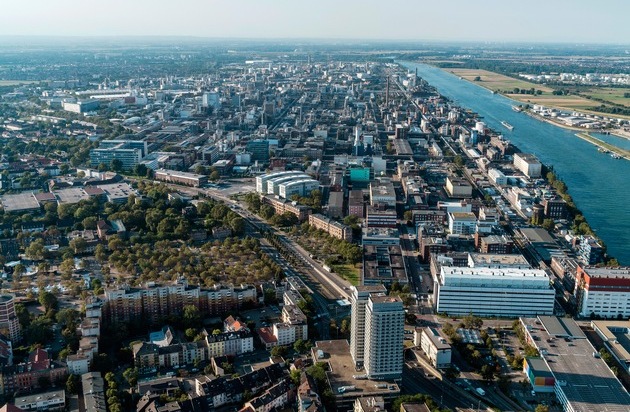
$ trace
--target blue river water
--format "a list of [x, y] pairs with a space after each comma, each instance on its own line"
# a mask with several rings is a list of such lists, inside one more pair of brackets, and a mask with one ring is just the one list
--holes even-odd
[[[555, 172], [569, 186], [569, 192], [577, 206], [583, 213], [592, 228], [607, 245], [609, 254], [617, 258], [622, 265], [630, 265], [630, 191], [627, 184], [630, 177], [630, 161], [611, 158], [608, 154], [599, 153], [595, 146], [575, 136], [576, 132], [546, 123], [524, 114], [513, 111], [510, 107], [518, 103], [499, 94], [493, 94], [488, 90], [445, 71], [428, 65], [405, 62], [402, 65], [412, 71], [417, 68], [419, 76], [438, 89], [441, 94], [449, 98], [463, 108], [470, 109], [482, 116], [487, 126], [502, 134], [523, 152], [533, 153], [545, 164], [553, 166]], [[613, 136], [596, 135], [601, 139], [623, 148], [630, 148], [630, 141]], [[509, 131], [501, 125], [500, 121], [506, 121], [515, 127], [513, 131]]]

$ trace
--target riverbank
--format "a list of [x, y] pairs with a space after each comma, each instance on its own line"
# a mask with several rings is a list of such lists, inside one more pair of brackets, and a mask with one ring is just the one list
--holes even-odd
[[618, 147], [605, 142], [587, 133], [581, 132], [583, 133], [576, 133], [576, 136], [598, 147], [618, 155], [622, 158], [626, 160], [630, 160], [630, 150], [627, 150], [619, 148]]
[[586, 130], [583, 128], [581, 128], [565, 125], [548, 118], [538, 115], [538, 114], [527, 109], [524, 109], [521, 111], [529, 116], [538, 120], [564, 129], [581, 132], [583, 132]]
[[[630, 191], [614, 189], [625, 187], [627, 178], [630, 174], [630, 161], [616, 161], [609, 156], [603, 155], [589, 142], [575, 136], [576, 131], [567, 129], [515, 112], [512, 108], [514, 101], [502, 95], [494, 95], [474, 82], [462, 81], [452, 74], [435, 67], [411, 62], [402, 62], [410, 73], [418, 71], [418, 75], [459, 106], [468, 108], [484, 117], [483, 121], [490, 129], [501, 130], [500, 121], [505, 120], [515, 127], [508, 135], [511, 143], [525, 153], [532, 153], [544, 164], [553, 165], [554, 170], [570, 188], [571, 195], [576, 205], [588, 219], [593, 230], [607, 244], [610, 255], [615, 256], [621, 263], [630, 264], [630, 220], [618, 219], [625, 213], [630, 202]], [[603, 135], [602, 140], [610, 141]]]

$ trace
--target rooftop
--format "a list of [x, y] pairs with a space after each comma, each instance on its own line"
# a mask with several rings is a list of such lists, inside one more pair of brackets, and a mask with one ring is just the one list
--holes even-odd
[[[365, 377], [365, 371], [357, 371], [354, 366], [354, 363], [350, 354], [350, 347], [347, 340], [333, 340], [329, 341], [318, 341], [312, 349], [312, 355], [314, 362], [326, 362], [329, 366], [329, 370], [326, 374], [335, 397], [349, 398], [353, 398], [373, 396], [385, 396], [389, 397], [400, 393], [400, 389], [396, 383], [390, 381], [363, 379]], [[355, 390], [340, 393], [339, 388], [344, 387], [354, 386]], [[320, 350], [324, 353], [324, 359], [318, 358], [317, 354]]]
[[615, 278], [630, 278], [630, 267], [623, 267], [611, 268], [591, 266], [586, 266], [588, 267], [583, 268], [584, 272], [590, 277]]
[[602, 359], [593, 357], [594, 348], [584, 336], [577, 324], [570, 318], [541, 317], [535, 318], [521, 318], [521, 322], [526, 326], [528, 332], [541, 355], [575, 412], [588, 412], [597, 410], [603, 412], [627, 412], [630, 408], [630, 396]]
[[23, 193], [1, 196], [0, 201], [5, 212], [9, 212], [27, 210], [35, 210], [40, 208], [40, 204], [35, 197], [31, 191], [27, 193]]

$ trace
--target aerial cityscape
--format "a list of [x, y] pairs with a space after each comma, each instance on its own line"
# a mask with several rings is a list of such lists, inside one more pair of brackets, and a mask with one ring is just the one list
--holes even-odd
[[[76, 0], [3, 4], [0, 19], [0, 411], [140, 412], [270, 411], [439, 412], [449, 411], [630, 412], [630, 190], [630, 52], [627, 4], [606, 0], [596, 9], [583, 1], [519, 5], [493, 1], [482, 4], [450, 0], [441, 5], [323, 0], [319, 6], [242, 0], [227, 4], [189, 0], [176, 5], [160, 1], [114, 2], [89, 8]], [[577, 19], [592, 19], [591, 33], [576, 27]]]

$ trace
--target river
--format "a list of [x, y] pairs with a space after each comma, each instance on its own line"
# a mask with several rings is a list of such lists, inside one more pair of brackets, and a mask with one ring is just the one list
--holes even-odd
[[[501, 133], [523, 152], [534, 153], [543, 163], [553, 166], [555, 172], [569, 186], [569, 192], [577, 206], [583, 213], [592, 228], [607, 245], [609, 254], [617, 258], [622, 265], [630, 265], [630, 191], [626, 185], [626, 181], [630, 176], [630, 161], [612, 158], [606, 154], [599, 153], [595, 146], [575, 136], [575, 131], [564, 129], [541, 121], [522, 113], [514, 112], [510, 107], [516, 104], [521, 104], [499, 94], [493, 94], [488, 90], [445, 71], [428, 65], [406, 62], [402, 65], [412, 71], [417, 68], [419, 76], [438, 89], [441, 94], [451, 99], [459, 106], [470, 109], [482, 116], [487, 126]], [[596, 136], [620, 147], [626, 147], [628, 142], [613, 136]], [[504, 120], [514, 126], [514, 131], [508, 131], [500, 122]]]

